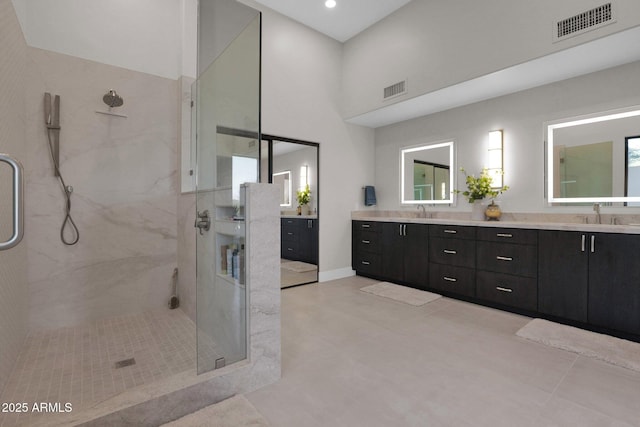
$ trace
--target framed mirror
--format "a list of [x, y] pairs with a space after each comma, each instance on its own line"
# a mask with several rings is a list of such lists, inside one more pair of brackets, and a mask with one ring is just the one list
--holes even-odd
[[640, 201], [640, 108], [636, 107], [545, 123], [547, 149], [546, 156], [547, 199], [549, 204], [568, 204], [614, 203], [626, 206], [637, 206]]
[[452, 190], [455, 186], [454, 143], [453, 141], [442, 142], [404, 148], [401, 150], [400, 157], [401, 164], [400, 171], [400, 180], [401, 186], [400, 191], [402, 204], [455, 204]]

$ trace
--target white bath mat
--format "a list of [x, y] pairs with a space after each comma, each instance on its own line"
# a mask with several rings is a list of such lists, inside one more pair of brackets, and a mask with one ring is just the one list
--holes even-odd
[[421, 306], [442, 297], [441, 295], [429, 292], [398, 285], [387, 282], [380, 282], [375, 284], [364, 287], [360, 289], [362, 291], [415, 306]]
[[199, 426], [234, 427], [268, 427], [269, 423], [264, 418], [250, 402], [243, 395], [237, 395], [219, 403], [209, 406], [163, 426], [174, 427], [194, 427]]
[[293, 261], [291, 262], [286, 262], [281, 264], [281, 267], [292, 272], [301, 273], [313, 271], [317, 269], [316, 265], [306, 263], [298, 261]]
[[566, 350], [640, 372], [640, 344], [626, 340], [548, 321], [543, 319], [533, 319], [515, 334], [518, 336], [553, 347]]

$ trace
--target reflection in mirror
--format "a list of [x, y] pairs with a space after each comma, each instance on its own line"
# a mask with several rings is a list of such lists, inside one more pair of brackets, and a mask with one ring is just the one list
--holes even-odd
[[547, 191], [549, 203], [619, 203], [640, 202], [640, 154], [637, 141], [640, 134], [640, 110], [622, 110], [596, 115], [553, 122], [547, 125]]
[[453, 204], [452, 185], [454, 179], [453, 148], [453, 141], [406, 148], [401, 150], [401, 203], [406, 204]]
[[[318, 282], [319, 246], [319, 144], [262, 134], [264, 151], [270, 152], [268, 163], [261, 165], [268, 170], [270, 182], [283, 185], [283, 198], [281, 202], [281, 221], [280, 268], [281, 288], [285, 288]], [[298, 207], [297, 191], [309, 184], [310, 198], [308, 204]]]
[[284, 172], [273, 173], [273, 184], [281, 186], [282, 191], [281, 193], [282, 197], [280, 201], [280, 207], [292, 207], [291, 200], [292, 185], [291, 182], [291, 171], [282, 171]]

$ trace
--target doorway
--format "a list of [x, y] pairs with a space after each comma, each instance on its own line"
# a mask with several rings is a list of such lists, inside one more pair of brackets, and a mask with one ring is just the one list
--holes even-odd
[[318, 282], [319, 247], [319, 144], [317, 143], [263, 134], [261, 141], [260, 167], [261, 181], [281, 185], [280, 211], [281, 215], [281, 288], [303, 285]]

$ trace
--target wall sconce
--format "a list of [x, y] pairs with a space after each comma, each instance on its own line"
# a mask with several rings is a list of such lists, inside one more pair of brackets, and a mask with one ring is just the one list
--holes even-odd
[[300, 167], [300, 171], [299, 190], [302, 190], [301, 191], [305, 189], [309, 183], [308, 178], [308, 165], [303, 165]]
[[503, 130], [496, 130], [489, 132], [488, 161], [487, 165], [488, 172], [492, 179], [492, 188], [500, 188], [504, 185], [503, 156]]

